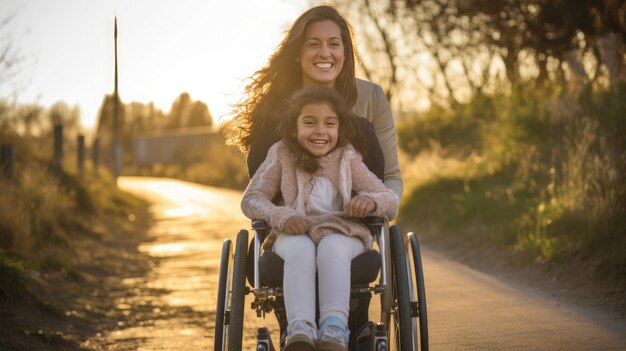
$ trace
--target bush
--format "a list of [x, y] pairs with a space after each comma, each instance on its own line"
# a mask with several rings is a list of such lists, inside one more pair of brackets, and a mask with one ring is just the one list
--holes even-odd
[[[537, 261], [557, 263], [580, 260], [592, 260], [599, 271], [626, 276], [626, 231], [623, 219], [626, 215], [626, 181], [625, 176], [626, 140], [623, 136], [626, 129], [626, 89], [622, 87], [610, 92], [587, 89], [576, 101], [563, 94], [559, 86], [549, 84], [540, 88], [529, 85], [515, 86], [510, 94], [499, 94], [478, 97], [466, 105], [455, 106], [447, 110], [436, 109], [421, 117], [415, 117], [399, 123], [399, 143], [402, 150], [412, 155], [435, 151], [445, 156], [460, 159], [464, 165], [453, 172], [441, 169], [437, 175], [419, 183], [403, 207], [403, 216], [428, 222], [449, 233], [448, 237], [459, 242], [472, 238], [506, 245], [509, 250], [534, 257]], [[441, 152], [429, 145], [441, 145]]]
[[21, 296], [24, 290], [24, 282], [26, 274], [22, 262], [14, 258], [9, 257], [3, 249], [0, 249], [0, 304], [13, 300]]

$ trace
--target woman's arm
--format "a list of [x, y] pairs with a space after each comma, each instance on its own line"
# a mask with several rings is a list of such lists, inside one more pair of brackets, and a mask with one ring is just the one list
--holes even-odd
[[359, 130], [359, 134], [366, 147], [366, 154], [362, 155], [364, 162], [368, 169], [378, 177], [381, 181], [384, 180], [385, 172], [385, 158], [377, 138], [373, 124], [370, 121], [363, 117], [357, 117], [357, 123]]
[[365, 117], [373, 123], [385, 160], [384, 183], [389, 188], [401, 199], [403, 190], [403, 185], [398, 160], [398, 154], [396, 130], [394, 121], [389, 103], [381, 87], [378, 85], [368, 81], [357, 79], [358, 99], [356, 104], [352, 109], [357, 115]]

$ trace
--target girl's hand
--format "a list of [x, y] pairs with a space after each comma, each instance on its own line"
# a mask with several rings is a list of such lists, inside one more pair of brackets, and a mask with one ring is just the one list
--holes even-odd
[[376, 204], [374, 200], [366, 196], [358, 195], [351, 198], [347, 206], [347, 214], [352, 217], [358, 217], [356, 218], [364, 217], [373, 213], [376, 209]]
[[290, 234], [302, 234], [309, 230], [310, 226], [309, 222], [306, 218], [301, 216], [296, 215], [291, 217], [284, 223], [283, 228], [283, 232]]

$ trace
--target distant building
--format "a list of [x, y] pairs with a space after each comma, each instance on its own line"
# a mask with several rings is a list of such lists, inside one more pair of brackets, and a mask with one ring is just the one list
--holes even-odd
[[134, 164], [140, 166], [149, 166], [156, 163], [165, 164], [185, 164], [193, 162], [205, 160], [211, 148], [217, 146], [223, 147], [224, 139], [221, 133], [214, 131], [212, 128], [203, 127], [174, 130], [168, 130], [138, 135], [132, 139], [132, 156]]

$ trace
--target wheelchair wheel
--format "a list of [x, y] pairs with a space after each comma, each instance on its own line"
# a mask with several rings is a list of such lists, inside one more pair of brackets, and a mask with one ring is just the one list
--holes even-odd
[[417, 295], [417, 316], [419, 323], [419, 340], [420, 350], [424, 351], [428, 351], [429, 346], [426, 301], [425, 286], [424, 281], [423, 268], [419, 244], [416, 236], [413, 232], [408, 234], [410, 250], [410, 254], [412, 257], [415, 279], [415, 288]]
[[240, 230], [237, 236], [233, 264], [232, 290], [231, 299], [231, 306], [229, 319], [228, 342], [228, 351], [238, 351], [242, 350], [243, 322], [244, 316], [246, 273], [246, 263], [248, 243], [248, 230]]
[[222, 248], [219, 272], [218, 289], [215, 326], [214, 351], [224, 351], [225, 341], [227, 337], [226, 319], [227, 311], [230, 310], [230, 301], [229, 297], [231, 277], [230, 262], [232, 254], [231, 241], [230, 239], [225, 239]]
[[412, 350], [417, 350], [417, 336], [416, 329], [413, 325], [412, 317], [411, 304], [412, 290], [410, 281], [411, 277], [405, 249], [403, 236], [396, 226], [390, 227], [390, 239], [391, 253], [393, 257], [393, 268], [394, 282], [393, 287], [395, 308], [389, 326], [389, 334], [390, 340], [389, 345], [397, 350], [401, 350], [405, 351]]

